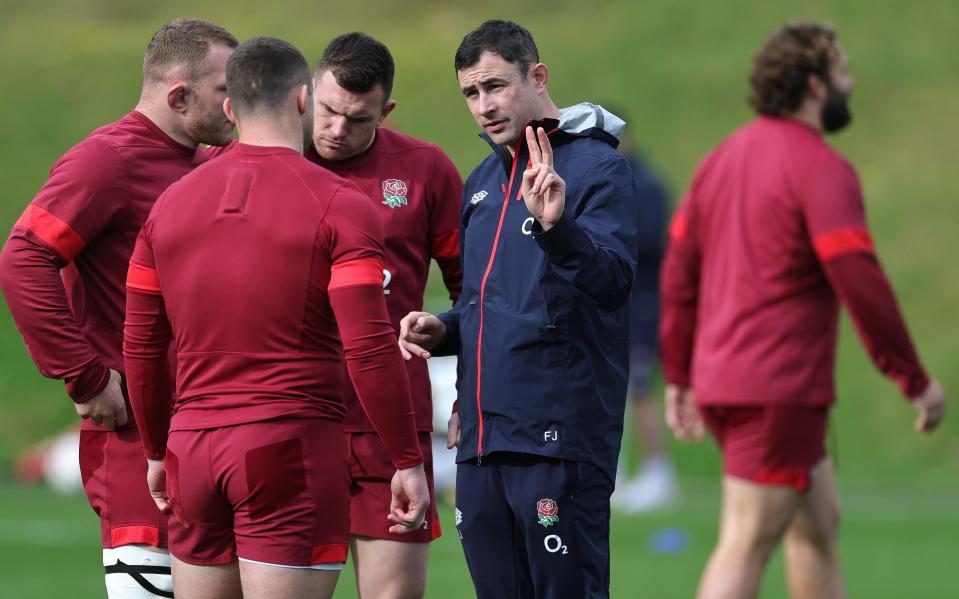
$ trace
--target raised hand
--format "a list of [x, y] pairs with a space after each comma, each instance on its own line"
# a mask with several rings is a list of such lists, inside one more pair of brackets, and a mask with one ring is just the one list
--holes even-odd
[[535, 133], [532, 127], [527, 127], [525, 131], [526, 139], [530, 154], [530, 166], [523, 174], [521, 190], [527, 209], [545, 231], [550, 229], [558, 222], [564, 211], [566, 183], [556, 172], [553, 167], [553, 152], [545, 130], [539, 127]]

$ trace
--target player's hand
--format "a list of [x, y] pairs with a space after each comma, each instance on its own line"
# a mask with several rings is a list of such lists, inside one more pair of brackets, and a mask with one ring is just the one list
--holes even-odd
[[111, 369], [109, 381], [106, 386], [100, 393], [84, 403], [76, 404], [76, 410], [81, 419], [89, 419], [96, 425], [102, 424], [112, 429], [125, 425], [128, 419], [126, 408], [121, 386], [121, 378], [118, 372]]
[[409, 468], [397, 470], [391, 482], [392, 499], [388, 519], [395, 524], [389, 528], [389, 532], [399, 534], [409, 533], [416, 530], [422, 526], [430, 503], [429, 490], [423, 464]]
[[913, 404], [916, 409], [918, 414], [914, 427], [917, 432], [929, 432], [935, 429], [944, 417], [945, 405], [945, 396], [944, 391], [940, 384], [937, 380], [932, 379], [924, 392], [913, 400]]
[[539, 127], [535, 133], [532, 127], [526, 127], [525, 133], [530, 155], [530, 166], [523, 174], [521, 189], [526, 206], [530, 214], [537, 220], [544, 231], [549, 230], [558, 222], [564, 211], [566, 184], [554, 169], [553, 152], [545, 130]]
[[702, 442], [704, 435], [704, 424], [701, 416], [695, 404], [691, 389], [685, 388], [670, 384], [666, 386], [665, 409], [665, 415], [666, 423], [678, 439], [685, 442]]
[[447, 448], [452, 449], [458, 447], [460, 435], [460, 419], [458, 413], [454, 411], [451, 416], [448, 422], [447, 441]]
[[404, 360], [409, 360], [415, 355], [426, 360], [431, 357], [430, 351], [446, 339], [446, 328], [442, 321], [434, 315], [426, 312], [411, 312], [400, 321], [399, 347]]
[[147, 482], [150, 493], [159, 510], [163, 513], [167, 514], [171, 512], [170, 502], [166, 486], [166, 473], [164, 469], [164, 460], [147, 459]]

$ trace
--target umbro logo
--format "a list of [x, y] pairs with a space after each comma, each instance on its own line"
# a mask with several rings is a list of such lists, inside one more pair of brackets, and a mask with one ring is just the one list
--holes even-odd
[[474, 205], [478, 203], [487, 197], [488, 192], [484, 190], [473, 194], [470, 202]]

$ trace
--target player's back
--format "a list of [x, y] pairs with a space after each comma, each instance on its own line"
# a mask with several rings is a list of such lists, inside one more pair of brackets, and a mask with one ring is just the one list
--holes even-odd
[[697, 395], [702, 403], [739, 403], [794, 402], [820, 404], [832, 402], [832, 370], [838, 303], [815, 255], [803, 208], [815, 192], [814, 179], [829, 177], [829, 170], [822, 165], [845, 164], [816, 131], [795, 121], [762, 117], [733, 134], [701, 164], [690, 191], [688, 207], [672, 227], [689, 227], [701, 251], [701, 275], [693, 374]]
[[330, 237], [337, 234], [327, 221], [331, 205], [339, 199], [345, 202], [368, 201], [341, 179], [308, 161], [292, 149], [239, 145], [231, 152], [206, 165], [164, 193], [148, 224], [160, 285], [178, 351], [177, 411], [172, 430], [260, 420], [278, 416], [301, 415], [341, 418], [341, 345], [327, 294], [332, 262]]

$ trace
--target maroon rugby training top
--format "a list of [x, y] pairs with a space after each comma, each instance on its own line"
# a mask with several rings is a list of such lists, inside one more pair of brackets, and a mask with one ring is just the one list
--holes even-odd
[[[155, 201], [167, 187], [207, 159], [207, 152], [178, 144], [142, 114], [134, 111], [117, 121], [96, 130], [57, 161], [45, 183], [15, 225], [0, 257], [0, 285], [15, 321], [40, 372], [46, 377], [64, 380], [69, 396], [79, 404], [100, 393], [109, 380], [109, 368], [124, 373], [121, 353], [125, 296], [124, 279], [137, 235]], [[108, 430], [85, 420], [84, 429]], [[135, 426], [131, 417], [126, 428]]]
[[670, 228], [670, 241], [662, 273], [661, 353], [666, 381], [693, 388], [697, 403], [705, 405], [764, 404], [819, 406], [834, 402], [833, 370], [837, 337], [838, 299], [845, 304], [873, 361], [910, 399], [922, 393], [928, 384], [889, 283], [877, 260], [866, 222], [859, 179], [850, 164], [824, 141], [817, 131], [797, 121], [762, 116], [731, 135], [701, 163]]
[[[430, 259], [436, 260], [451, 298], [455, 301], [461, 289], [462, 274], [459, 243], [459, 218], [463, 183], [455, 167], [446, 155], [436, 146], [380, 126], [370, 148], [358, 156], [335, 162], [323, 160], [312, 147], [307, 153], [308, 158], [357, 185], [372, 198], [385, 235], [384, 293], [391, 322], [398, 336], [400, 320], [410, 312], [422, 310]], [[423, 360], [406, 361], [418, 431], [432, 431], [432, 399], [427, 363]], [[347, 388], [347, 413], [345, 421], [346, 430], [352, 432], [372, 432], [372, 426], [353, 393], [352, 388]]]
[[[343, 418], [343, 353], [354, 385], [398, 469], [422, 463], [403, 361], [384, 305], [382, 231], [370, 201], [355, 186], [313, 164], [293, 149], [237, 144], [233, 150], [210, 162], [168, 189], [158, 200], [139, 237], [130, 265], [124, 349], [131, 402], [148, 457], [163, 456], [168, 431], [205, 429], [283, 417]], [[177, 353], [176, 405], [170, 422], [170, 383], [164, 355], [172, 335]]]

